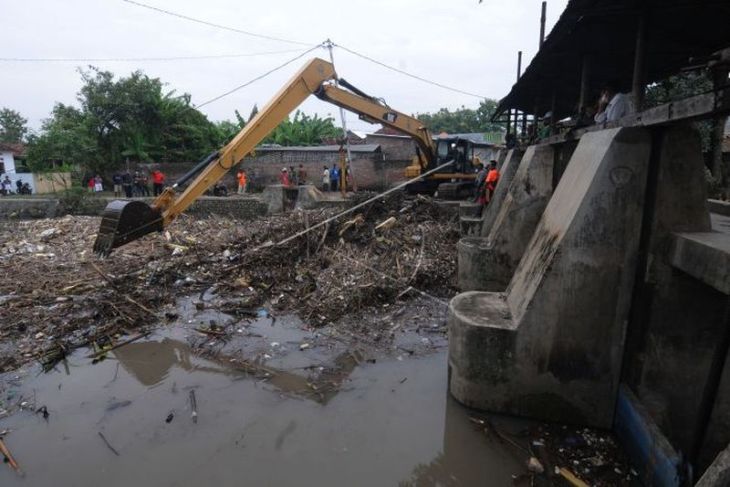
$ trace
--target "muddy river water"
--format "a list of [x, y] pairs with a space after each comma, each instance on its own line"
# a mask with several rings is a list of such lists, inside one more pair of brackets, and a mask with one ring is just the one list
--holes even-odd
[[[21, 477], [7, 466], [0, 466], [0, 486], [286, 486], [511, 485], [512, 474], [524, 472], [524, 457], [486, 436], [469, 420], [470, 412], [448, 397], [446, 357], [444, 349], [419, 357], [404, 356], [359, 362], [349, 368], [337, 391], [326, 397], [298, 394], [286, 384], [306, 384], [306, 379], [297, 380], [301, 369], [294, 366], [287, 372], [292, 380], [278, 382], [241, 372], [222, 361], [205, 360], [194, 355], [186, 342], [173, 336], [156, 336], [118, 348], [107, 360], [94, 364], [80, 352], [48, 374], [30, 375], [21, 382], [4, 384], [5, 392], [48, 407], [48, 418], [27, 409], [0, 420], [0, 430], [11, 430], [4, 439], [26, 476]], [[196, 424], [191, 417], [190, 390], [195, 396], [198, 416]], [[503, 428], [517, 427], [505, 418]]]

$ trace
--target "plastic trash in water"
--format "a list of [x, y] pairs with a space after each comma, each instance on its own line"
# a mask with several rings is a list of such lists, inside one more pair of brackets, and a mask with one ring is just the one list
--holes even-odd
[[257, 312], [257, 317], [262, 318], [268, 318], [269, 316], [269, 311], [265, 308], [260, 308]]

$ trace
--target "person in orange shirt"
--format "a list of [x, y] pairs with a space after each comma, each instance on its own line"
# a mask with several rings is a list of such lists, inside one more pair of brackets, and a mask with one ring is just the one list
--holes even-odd
[[237, 174], [238, 186], [238, 194], [245, 194], [247, 189], [247, 176], [244, 170], [241, 169]]
[[498, 171], [497, 166], [497, 161], [493, 160], [490, 163], [490, 168], [487, 174], [486, 179], [485, 189], [486, 193], [486, 202], [489, 203], [492, 198], [500, 177], [499, 169]]
[[152, 172], [153, 190], [154, 196], [158, 196], [158, 195], [162, 194], [164, 187], [165, 176], [160, 170], [156, 169]]

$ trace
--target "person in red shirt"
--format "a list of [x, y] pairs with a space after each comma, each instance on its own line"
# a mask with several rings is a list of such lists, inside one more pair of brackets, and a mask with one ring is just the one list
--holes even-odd
[[487, 203], [491, 201], [495, 190], [499, 180], [500, 176], [499, 170], [497, 168], [497, 162], [493, 159], [490, 163], [490, 168], [487, 174], [486, 179], [485, 189], [486, 193], [486, 201]]
[[290, 185], [290, 181], [287, 168], [283, 168], [281, 171], [280, 176], [280, 181], [283, 186], [287, 187]]
[[158, 196], [158, 195], [162, 194], [164, 186], [165, 176], [160, 170], [156, 169], [151, 173], [152, 179], [154, 196]]

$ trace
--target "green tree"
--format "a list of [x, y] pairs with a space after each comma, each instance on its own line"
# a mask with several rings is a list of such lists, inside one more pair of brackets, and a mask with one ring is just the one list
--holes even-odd
[[333, 138], [339, 136], [342, 132], [334, 124], [334, 119], [330, 117], [321, 118], [316, 114], [312, 116], [307, 115], [297, 110], [292, 120], [288, 118], [276, 127], [264, 142], [278, 144], [284, 146], [313, 145], [320, 144], [324, 138]]
[[157, 78], [151, 78], [139, 71], [118, 79], [110, 72], [91, 67], [81, 73], [83, 84], [77, 96], [79, 109], [57, 104], [39, 134], [30, 138], [29, 157], [37, 168], [51, 160], [81, 165], [86, 172], [105, 172], [122, 166], [126, 160], [171, 162], [197, 160], [220, 145], [220, 129], [191, 105], [189, 94], [177, 95], [174, 90], [165, 92], [163, 82]]
[[481, 133], [498, 131], [502, 131], [503, 127], [499, 124], [491, 122], [491, 118], [494, 114], [498, 103], [496, 100], [484, 99], [475, 110], [464, 106], [453, 111], [446, 108], [442, 108], [434, 113], [428, 113], [416, 114], [416, 118], [425, 123], [433, 133], [445, 132], [450, 133]]
[[0, 108], [0, 142], [13, 143], [22, 142], [28, 132], [27, 125], [27, 120], [17, 111], [7, 108]]
[[151, 145], [145, 140], [145, 136], [141, 131], [137, 130], [128, 133], [123, 147], [125, 148], [121, 151], [121, 155], [133, 161], [142, 162], [152, 159], [148, 151]]
[[47, 169], [50, 163], [76, 163], [85, 168], [89, 166], [88, 161], [95, 160], [96, 146], [95, 141], [90, 135], [83, 113], [79, 109], [59, 103], [54, 106], [50, 118], [44, 120], [40, 133], [29, 135], [28, 140], [27, 158], [30, 169], [37, 172]]

